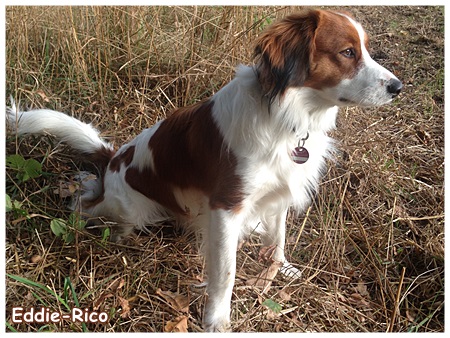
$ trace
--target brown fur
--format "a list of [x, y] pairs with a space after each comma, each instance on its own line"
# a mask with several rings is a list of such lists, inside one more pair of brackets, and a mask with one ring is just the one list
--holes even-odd
[[167, 119], [163, 121], [149, 141], [149, 147], [152, 152], [154, 161], [154, 169], [148, 167], [142, 171], [135, 167], [128, 167], [125, 177], [128, 184], [133, 188], [177, 214], [185, 215], [188, 211], [177, 203], [173, 191], [175, 187], [185, 191], [191, 189], [200, 191], [209, 198], [209, 202], [212, 209], [220, 208], [228, 210], [239, 210], [243, 197], [241, 179], [236, 173], [236, 167], [237, 161], [231, 150], [224, 147], [221, 135], [213, 119], [211, 112], [213, 105], [213, 101], [206, 101], [195, 105], [179, 109]]

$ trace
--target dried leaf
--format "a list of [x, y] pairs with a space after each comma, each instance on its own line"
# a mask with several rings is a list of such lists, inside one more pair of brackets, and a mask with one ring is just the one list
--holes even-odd
[[109, 289], [114, 292], [120, 289], [124, 286], [125, 282], [123, 278], [119, 277], [109, 285], [108, 289]]
[[30, 258], [30, 262], [33, 263], [37, 263], [41, 261], [42, 260], [42, 256], [38, 255], [34, 255]]
[[363, 296], [362, 296], [358, 293], [354, 293], [350, 295], [348, 299], [350, 303], [358, 307], [369, 308], [370, 303], [366, 301]]
[[124, 318], [128, 318], [130, 313], [131, 307], [130, 309], [129, 301], [126, 299], [119, 296], [118, 297], [119, 301], [122, 308], [122, 312], [121, 317]]
[[79, 184], [75, 182], [64, 182], [60, 181], [59, 183], [59, 187], [53, 191], [54, 194], [59, 195], [63, 198], [73, 196], [73, 195], [79, 188]]
[[406, 310], [406, 316], [409, 322], [414, 322], [416, 318], [416, 315], [415, 311], [411, 310], [407, 309], [409, 310]]
[[108, 298], [113, 297], [117, 290], [123, 287], [124, 283], [125, 283], [123, 278], [119, 277], [110, 284], [106, 289], [93, 303], [93, 310], [96, 311], [99, 309], [104, 300]]
[[37, 93], [35, 94], [37, 94], [46, 102], [50, 102], [50, 101], [47, 96], [43, 90], [39, 90], [35, 92]]
[[281, 262], [274, 262], [267, 268], [263, 269], [263, 271], [255, 278], [251, 278], [247, 280], [245, 284], [249, 286], [254, 286], [260, 288], [261, 288], [263, 293], [267, 291], [270, 288], [271, 284], [277, 273], [282, 264]]
[[172, 320], [167, 322], [164, 329], [164, 332], [188, 332], [187, 327], [187, 319], [189, 319], [185, 316], [179, 316]]
[[187, 313], [189, 310], [189, 298], [185, 296], [169, 291], [162, 291], [159, 287], [156, 291], [156, 294], [160, 296], [165, 300], [176, 310]]
[[54, 190], [54, 194], [58, 194], [62, 197], [68, 197], [73, 196], [75, 192], [81, 189], [82, 183], [87, 185], [89, 181], [98, 179], [96, 175], [85, 172], [82, 173], [71, 178], [69, 181], [60, 181], [58, 188]]
[[288, 294], [284, 289], [282, 290], [278, 293], [278, 296], [284, 301], [289, 302], [291, 299], [292, 298], [290, 294]]
[[259, 262], [268, 262], [272, 263], [273, 261], [273, 259], [272, 258], [276, 248], [276, 245], [274, 245], [270, 246], [262, 247], [259, 252], [258, 259]]
[[100, 309], [100, 307], [103, 303], [105, 299], [115, 296], [112, 293], [108, 292], [103, 292], [93, 303], [93, 310], [96, 311]]
[[358, 293], [362, 296], [365, 297], [369, 295], [369, 293], [367, 289], [367, 285], [361, 280], [358, 280], [358, 282], [356, 288], [355, 288]]

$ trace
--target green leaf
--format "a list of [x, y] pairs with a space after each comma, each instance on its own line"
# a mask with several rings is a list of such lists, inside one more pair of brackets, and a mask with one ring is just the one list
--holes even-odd
[[267, 299], [261, 304], [264, 305], [274, 312], [276, 313], [280, 313], [282, 309], [282, 305], [276, 302], [271, 299]]
[[86, 222], [82, 219], [78, 213], [77, 213], [74, 212], [70, 214], [68, 220], [68, 224], [72, 226], [74, 228], [78, 230], [83, 230], [85, 227], [86, 226]]
[[69, 231], [62, 235], [62, 240], [63, 238], [64, 242], [69, 244], [69, 243], [73, 242], [73, 241], [75, 238], [75, 233], [73, 231]]
[[23, 209], [22, 208], [22, 202], [14, 200], [11, 200], [10, 196], [7, 194], [6, 193], [5, 202], [6, 212], [13, 212], [15, 218], [16, 217], [23, 216], [27, 216], [27, 211]]
[[80, 215], [76, 213], [71, 213], [69, 216], [67, 222], [63, 219], [58, 218], [54, 219], [50, 222], [50, 226], [53, 233], [57, 236], [62, 238], [65, 243], [71, 243], [75, 238], [75, 234], [77, 230], [82, 230], [86, 227], [86, 222], [80, 218]]
[[14, 155], [10, 155], [6, 157], [6, 163], [10, 168], [15, 169], [23, 168], [25, 161], [25, 160], [21, 155], [15, 154]]
[[26, 211], [22, 209], [22, 202], [21, 202], [14, 200], [13, 203], [13, 208], [16, 210], [21, 211], [19, 212], [23, 215], [26, 215]]
[[12, 202], [10, 197], [7, 193], [6, 195], [5, 201], [6, 211], [7, 212], [9, 212], [13, 210], [13, 207]]
[[40, 176], [42, 172], [42, 164], [37, 161], [33, 159], [29, 159], [25, 161], [24, 170], [25, 172], [23, 181], [25, 181], [29, 179], [30, 178], [35, 178]]
[[51, 229], [54, 234], [59, 237], [65, 235], [67, 232], [67, 226], [66, 222], [62, 219], [58, 218], [51, 220], [50, 225]]
[[108, 227], [107, 227], [103, 229], [102, 236], [102, 241], [103, 243], [108, 242], [111, 234], [110, 232], [110, 228]]
[[37, 160], [31, 159], [25, 160], [21, 155], [16, 154], [10, 155], [6, 157], [6, 164], [9, 168], [17, 171], [16, 177], [19, 181], [24, 182], [31, 178], [35, 178], [41, 175], [42, 171], [42, 165]]

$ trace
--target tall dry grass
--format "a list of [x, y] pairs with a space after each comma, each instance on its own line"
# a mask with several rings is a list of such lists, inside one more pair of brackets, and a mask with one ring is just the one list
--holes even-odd
[[[258, 261], [259, 241], [252, 237], [238, 253], [238, 270], [232, 305], [233, 329], [239, 331], [360, 331], [443, 331], [444, 284], [443, 123], [443, 8], [377, 7], [345, 8], [354, 13], [372, 36], [372, 54], [404, 81], [405, 91], [395, 104], [378, 109], [343, 109], [338, 120], [338, 130], [332, 135], [339, 141], [336, 161], [331, 163], [318, 194], [304, 218], [289, 217], [287, 250], [289, 258], [303, 270], [303, 280], [292, 282], [278, 276], [267, 293], [246, 285], [249, 279], [259, 274], [264, 265]], [[108, 140], [120, 145], [170, 113], [173, 108], [190, 104], [211, 95], [231, 79], [237, 63], [251, 63], [253, 40], [267, 24], [299, 8], [267, 7], [6, 7], [6, 91], [23, 105], [61, 110], [99, 126]], [[100, 237], [83, 232], [77, 235], [75, 243], [65, 244], [51, 233], [48, 222], [55, 217], [67, 218], [66, 202], [56, 191], [78, 168], [78, 163], [50, 139], [17, 140], [7, 137], [7, 152], [34, 158], [43, 163], [45, 174], [28, 182], [18, 182], [12, 169], [7, 169], [6, 191], [12, 199], [21, 203], [26, 216], [8, 213], [6, 228], [6, 272], [48, 286], [59, 295], [67, 294], [65, 280], [70, 279], [76, 295], [68, 291], [70, 305], [74, 306], [75, 295], [83, 307], [99, 306], [110, 313], [111, 319], [107, 325], [88, 325], [87, 330], [110, 332], [139, 331], [163, 331], [166, 323], [181, 314], [156, 293], [159, 288], [189, 297], [188, 327], [190, 331], [200, 331], [204, 299], [203, 293], [190, 287], [203, 279], [203, 262], [189, 238], [175, 236], [169, 226], [156, 229], [150, 236], [140, 235], [123, 244], [105, 243]], [[7, 277], [6, 302], [6, 320], [10, 323], [12, 306], [47, 306], [56, 310], [62, 308], [60, 302], [48, 293]], [[35, 325], [10, 325], [8, 330], [29, 331], [83, 331], [82, 324]], [[270, 310], [263, 302], [269, 298], [283, 308], [278, 312]], [[122, 280], [119, 288], [114, 280]]]
[[290, 9], [257, 7], [64, 7], [49, 9], [45, 7], [9, 7], [7, 11], [8, 19], [7, 28], [8, 90], [23, 101], [41, 104], [46, 101], [60, 107], [73, 101], [70, 111], [76, 111], [92, 104], [110, 107], [122, 103], [130, 109], [128, 101], [133, 97], [132, 110], [143, 111], [150, 107], [160, 118], [175, 107], [190, 104], [199, 98], [211, 95], [230, 79], [237, 64], [251, 62], [251, 45], [260, 30], [276, 17], [286, 14]]

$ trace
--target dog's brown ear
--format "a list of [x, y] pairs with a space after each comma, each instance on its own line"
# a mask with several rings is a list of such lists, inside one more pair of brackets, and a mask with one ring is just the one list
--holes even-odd
[[268, 27], [257, 40], [254, 54], [259, 80], [265, 94], [272, 103], [277, 95], [283, 95], [288, 86], [301, 86], [308, 76], [310, 60], [310, 54], [313, 49], [315, 32], [320, 18], [320, 11], [314, 10], [309, 10], [301, 13], [288, 16], [280, 21]]

